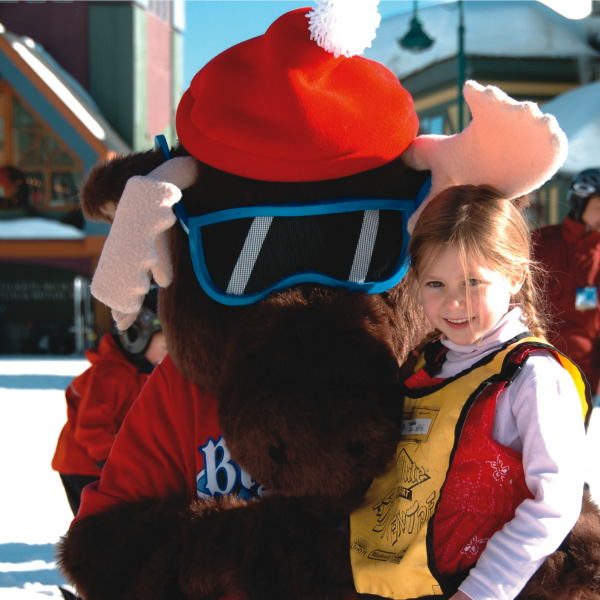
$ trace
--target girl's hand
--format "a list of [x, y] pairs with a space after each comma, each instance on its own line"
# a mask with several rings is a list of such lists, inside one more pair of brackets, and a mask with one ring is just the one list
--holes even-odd
[[463, 592], [459, 590], [449, 599], [452, 600], [472, 600], [470, 597]]

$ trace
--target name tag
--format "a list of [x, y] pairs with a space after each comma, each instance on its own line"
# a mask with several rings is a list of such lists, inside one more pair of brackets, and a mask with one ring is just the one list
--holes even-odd
[[403, 420], [401, 429], [401, 433], [403, 436], [408, 435], [426, 435], [431, 427], [432, 419], [428, 418], [415, 418], [417, 419]]
[[597, 287], [587, 286], [588, 287], [577, 288], [576, 293], [575, 308], [579, 311], [593, 310], [598, 308], [598, 291]]

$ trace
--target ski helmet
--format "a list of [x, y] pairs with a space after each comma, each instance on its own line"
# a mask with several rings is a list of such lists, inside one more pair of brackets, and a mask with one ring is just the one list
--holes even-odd
[[600, 168], [592, 168], [581, 172], [573, 178], [571, 185], [567, 194], [567, 199], [570, 207], [575, 217], [581, 219], [590, 198], [594, 196], [600, 196]]
[[145, 297], [143, 303], [142, 307], [135, 321], [129, 328], [124, 331], [119, 331], [119, 337], [124, 349], [128, 352], [135, 355], [140, 355], [145, 352], [150, 342], [153, 335], [161, 330], [161, 326], [157, 314], [157, 304], [158, 286], [153, 286]]

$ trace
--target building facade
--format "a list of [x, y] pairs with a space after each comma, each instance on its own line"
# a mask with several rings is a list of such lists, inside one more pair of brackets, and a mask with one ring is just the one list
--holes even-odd
[[[514, 98], [537, 102], [541, 107], [553, 98], [600, 79], [600, 2], [594, 2], [593, 14], [578, 21], [569, 20], [539, 2], [533, 1], [471, 0], [463, 2], [464, 20], [464, 54], [465, 78], [475, 80], [484, 85], [495, 85]], [[452, 135], [459, 130], [458, 106], [459, 22], [458, 2], [420, 8], [419, 15], [425, 32], [434, 41], [429, 49], [415, 54], [401, 47], [399, 41], [408, 32], [413, 13], [405, 13], [383, 19], [371, 48], [364, 55], [383, 63], [396, 74], [404, 87], [412, 94], [420, 121], [420, 133]], [[543, 188], [533, 199], [530, 216], [536, 225], [559, 222], [567, 212], [566, 196], [571, 174], [562, 172]], [[470, 118], [467, 104], [463, 104], [463, 122], [466, 127]]]
[[155, 134], [164, 134], [171, 143], [175, 143], [175, 110], [182, 92], [182, 33], [184, 26], [184, 0], [123, 2], [122, 1], [1, 2], [0, 12], [0, 353], [70, 353], [92, 343], [95, 334], [108, 330], [112, 325], [107, 309], [89, 298], [88, 286], [108, 231], [108, 226], [85, 222], [78, 207], [78, 187], [93, 166], [119, 153], [152, 148]]

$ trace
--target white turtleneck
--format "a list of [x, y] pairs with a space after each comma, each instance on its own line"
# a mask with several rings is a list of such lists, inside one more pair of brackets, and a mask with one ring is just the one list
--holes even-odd
[[[491, 537], [477, 563], [459, 589], [474, 600], [513, 600], [549, 554], [555, 551], [574, 525], [580, 513], [584, 478], [584, 452], [585, 434], [580, 401], [574, 384], [567, 372], [548, 351], [540, 350], [531, 355], [512, 385], [499, 394], [493, 428], [494, 440], [522, 453], [526, 484], [535, 498], [525, 500], [517, 509], [514, 519]], [[445, 361], [437, 377], [451, 377], [467, 369], [484, 356], [517, 335], [527, 331], [520, 308], [514, 307], [476, 344], [458, 346], [443, 336], [441, 341], [448, 349]]]

